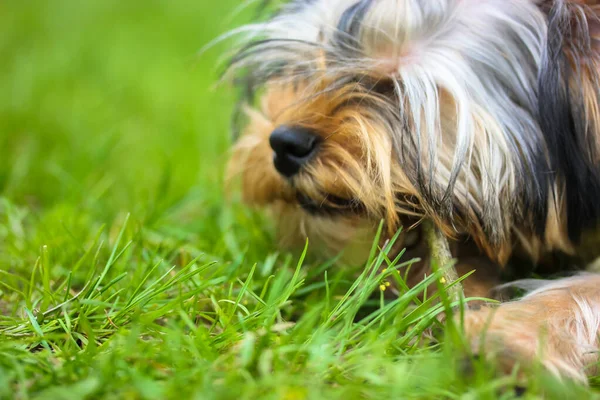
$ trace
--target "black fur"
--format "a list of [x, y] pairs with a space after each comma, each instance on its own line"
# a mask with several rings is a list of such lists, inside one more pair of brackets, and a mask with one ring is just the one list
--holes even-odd
[[361, 24], [365, 16], [373, 1], [374, 0], [360, 0], [344, 11], [338, 23], [337, 29], [334, 40], [335, 45], [351, 57], [356, 56], [356, 52], [360, 50], [359, 43], [359, 37]]
[[591, 56], [591, 52], [587, 22], [570, 12], [562, 2], [553, 5], [548, 14], [549, 25], [548, 44], [542, 69], [539, 76], [539, 121], [547, 143], [552, 171], [549, 176], [565, 186], [568, 235], [577, 244], [583, 231], [596, 226], [600, 217], [600, 176], [598, 166], [593, 162], [596, 158], [595, 146], [590, 143], [599, 134], [589, 129], [597, 126], [586, 119], [582, 89], [577, 83], [579, 71], [573, 70]]

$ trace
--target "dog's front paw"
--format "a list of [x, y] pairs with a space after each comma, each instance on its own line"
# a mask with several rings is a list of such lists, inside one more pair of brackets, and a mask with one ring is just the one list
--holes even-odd
[[464, 328], [473, 352], [496, 360], [503, 371], [509, 373], [517, 365], [526, 368], [538, 362], [555, 375], [587, 383], [587, 376], [596, 373], [598, 359], [598, 336], [600, 324], [600, 276], [588, 276], [564, 279], [547, 284], [518, 301], [504, 303], [496, 307], [483, 307], [479, 309], [466, 311], [464, 317]]

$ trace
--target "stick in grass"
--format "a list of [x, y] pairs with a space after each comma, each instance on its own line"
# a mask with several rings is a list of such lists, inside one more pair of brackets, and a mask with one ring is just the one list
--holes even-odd
[[[441, 231], [436, 227], [432, 221], [427, 220], [423, 222], [423, 229], [430, 252], [432, 268], [442, 269], [442, 283], [447, 286], [454, 282], [459, 278], [455, 268], [449, 248], [448, 241]], [[446, 290], [451, 302], [457, 302], [464, 297], [462, 285], [460, 283], [456, 283]]]

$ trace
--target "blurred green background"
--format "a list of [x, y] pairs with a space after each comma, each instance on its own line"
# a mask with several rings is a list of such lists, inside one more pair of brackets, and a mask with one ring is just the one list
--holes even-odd
[[[0, 3], [0, 183], [0, 196], [35, 219], [22, 239], [35, 249], [44, 244], [58, 246], [65, 227], [93, 235], [99, 226], [121, 220], [127, 212], [148, 230], [157, 229], [211, 253], [237, 253], [240, 245], [230, 233], [233, 221], [254, 217], [239, 207], [242, 217], [231, 217], [236, 208], [224, 208], [223, 173], [230, 143], [230, 116], [235, 101], [234, 90], [229, 84], [219, 84], [224, 58], [232, 43], [221, 43], [200, 54], [201, 49], [216, 38], [244, 22], [253, 11], [237, 0], [109, 1], [19, 1]], [[5, 250], [0, 260], [23, 265], [24, 253], [15, 251], [11, 258]], [[0, 238], [17, 234], [13, 229], [0, 230]], [[36, 234], [46, 230], [36, 243]]]
[[168, 207], [196, 188], [201, 192], [199, 199], [207, 201], [221, 191], [220, 179], [229, 141], [229, 118], [232, 102], [232, 92], [227, 86], [215, 87], [219, 74], [217, 60], [221, 55], [222, 45], [199, 56], [199, 49], [234, 26], [233, 11], [241, 2], [234, 0], [210, 1], [200, 0], [149, 1], [11, 1], [0, 4], [0, 145], [0, 193], [15, 202], [33, 207], [48, 207], [62, 203], [77, 204], [107, 219], [123, 209], [148, 217], [159, 208]]

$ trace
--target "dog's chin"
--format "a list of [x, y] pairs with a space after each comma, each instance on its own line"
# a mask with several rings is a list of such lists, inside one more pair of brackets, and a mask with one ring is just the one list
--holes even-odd
[[291, 250], [302, 249], [308, 240], [309, 251], [313, 258], [324, 259], [340, 256], [340, 261], [346, 264], [361, 265], [367, 261], [377, 231], [378, 223], [368, 218], [360, 212], [357, 205], [335, 205], [331, 203], [312, 199], [306, 196], [298, 195], [302, 201], [277, 200], [271, 203], [265, 210], [273, 216], [276, 226], [279, 246]]

